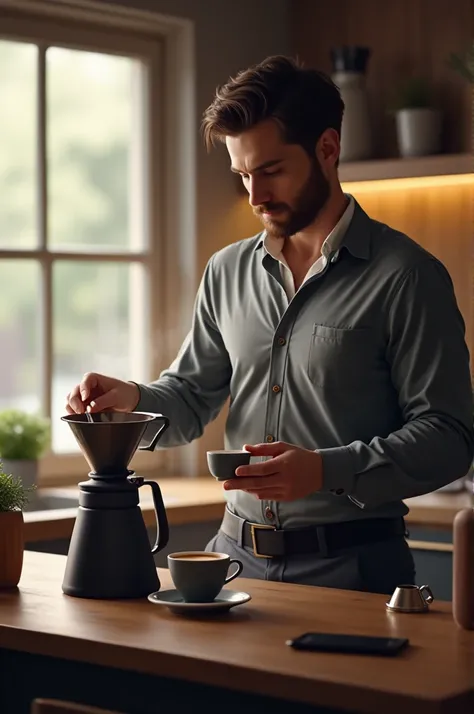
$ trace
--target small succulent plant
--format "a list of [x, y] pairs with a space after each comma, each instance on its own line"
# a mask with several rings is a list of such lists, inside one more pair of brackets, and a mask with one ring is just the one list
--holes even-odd
[[471, 84], [474, 84], [474, 40], [471, 46], [463, 55], [451, 52], [448, 58], [448, 65], [463, 78]]

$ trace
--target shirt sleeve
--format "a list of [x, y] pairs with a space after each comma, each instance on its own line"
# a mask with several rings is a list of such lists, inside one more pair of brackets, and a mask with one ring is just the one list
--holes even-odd
[[191, 328], [184, 341], [176, 358], [167, 370], [162, 372], [156, 381], [146, 385], [139, 384], [140, 398], [135, 411], [148, 411], [166, 414], [170, 421], [170, 426], [160, 440], [158, 447], [170, 447], [186, 444], [201, 436], [206, 425], [216, 417], [224, 404], [229, 394], [232, 369], [228, 353], [217, 325], [214, 312], [213, 283], [213, 259], [211, 258], [203, 275], [196, 297]]
[[392, 383], [397, 391], [404, 422], [403, 427], [383, 438], [376, 435], [368, 444], [358, 440], [343, 446], [320, 450], [323, 462], [323, 490], [348, 497], [361, 508], [373, 508], [385, 503], [400, 500], [430, 492], [467, 474], [474, 455], [473, 402], [468, 349], [465, 340], [465, 325], [457, 305], [451, 278], [442, 264], [434, 258], [430, 257], [407, 273], [401, 280], [387, 315], [387, 335], [386, 358], [390, 368]]

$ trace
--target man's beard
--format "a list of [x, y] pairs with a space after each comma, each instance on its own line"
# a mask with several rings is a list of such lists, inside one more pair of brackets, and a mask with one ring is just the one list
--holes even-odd
[[[303, 230], [313, 223], [326, 204], [330, 194], [330, 186], [322, 171], [317, 159], [313, 159], [311, 173], [295, 199], [293, 207], [283, 203], [266, 203], [254, 208], [254, 213], [261, 219], [264, 226], [269, 234], [279, 238], [287, 238]], [[265, 211], [275, 211], [278, 210], [284, 211], [281, 217], [272, 218], [263, 216]]]

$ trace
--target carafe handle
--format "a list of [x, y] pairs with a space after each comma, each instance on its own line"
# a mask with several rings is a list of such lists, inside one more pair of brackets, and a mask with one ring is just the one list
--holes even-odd
[[154, 481], [144, 480], [139, 486], [146, 485], [151, 486], [155, 513], [156, 514], [157, 528], [157, 534], [155, 543], [151, 551], [152, 553], [156, 553], [163, 549], [168, 544], [169, 538], [169, 526], [160, 488], [158, 484]]
[[169, 419], [165, 416], [160, 414], [153, 414], [153, 420], [150, 420], [149, 425], [151, 425], [155, 422], [160, 422], [161, 426], [155, 434], [150, 443], [146, 445], [138, 447], [138, 450], [142, 450], [153, 451], [157, 443], [161, 436], [164, 432], [169, 427], [170, 423]]

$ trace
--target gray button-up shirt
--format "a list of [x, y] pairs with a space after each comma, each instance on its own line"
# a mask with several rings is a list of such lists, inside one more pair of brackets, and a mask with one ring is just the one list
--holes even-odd
[[472, 392], [464, 323], [456, 303], [451, 279], [441, 263], [408, 237], [368, 217], [356, 202], [353, 218], [339, 248], [336, 261], [328, 261], [323, 270], [309, 279], [289, 302], [283, 286], [279, 263], [263, 248], [264, 233], [225, 247], [209, 260], [198, 291], [191, 329], [174, 363], [151, 385], [140, 385], [141, 397], [137, 409], [164, 413], [172, 421], [159, 446], [168, 448], [195, 440], [231, 397], [225, 435], [225, 448], [240, 449], [243, 444], [279, 440], [320, 452], [323, 462], [323, 489], [293, 502], [270, 503], [238, 490], [225, 493], [232, 511], [251, 521], [265, 523], [265, 508], [273, 510], [276, 526], [287, 528], [374, 517], [404, 516], [409, 510], [401, 500], [433, 490], [467, 473], [472, 460], [474, 446]]

